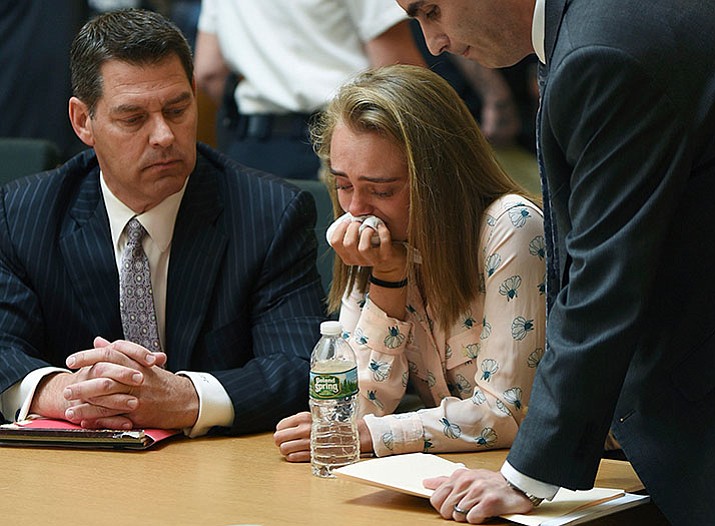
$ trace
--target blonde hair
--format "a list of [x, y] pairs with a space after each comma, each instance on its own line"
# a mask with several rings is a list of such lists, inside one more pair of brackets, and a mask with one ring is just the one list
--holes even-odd
[[[500, 167], [470, 112], [452, 87], [438, 75], [425, 68], [405, 65], [396, 65], [365, 71], [342, 87], [312, 127], [313, 146], [323, 162], [325, 181], [329, 189], [336, 218], [344, 213], [338, 202], [334, 178], [329, 171], [331, 139], [336, 125], [341, 122], [355, 132], [380, 134], [393, 140], [403, 151], [407, 161], [410, 198], [407, 242], [421, 253], [422, 265], [416, 265], [409, 259], [408, 275], [417, 280], [424, 298], [438, 322], [445, 326], [455, 322], [479, 293], [479, 233], [484, 210], [497, 198], [507, 193], [526, 194]], [[339, 258], [335, 258], [333, 281], [328, 300], [328, 308], [334, 312], [340, 309], [342, 296], [356, 285], [364, 293], [371, 268], [347, 267]]]

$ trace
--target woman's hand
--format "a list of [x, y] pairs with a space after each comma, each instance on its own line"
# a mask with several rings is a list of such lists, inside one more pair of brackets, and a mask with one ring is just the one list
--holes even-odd
[[276, 426], [276, 431], [273, 436], [274, 442], [279, 449], [281, 454], [288, 462], [306, 462], [310, 461], [310, 444], [311, 422], [312, 422], [311, 413], [306, 411], [298, 413], [292, 416], [282, 419]]
[[[387, 281], [400, 281], [405, 278], [407, 255], [406, 249], [402, 243], [393, 243], [389, 229], [382, 223], [378, 225], [377, 229], [367, 226], [360, 232], [361, 223], [357, 221], [343, 222], [336, 227], [330, 240], [331, 245], [337, 254], [346, 265], [353, 266], [372, 267], [372, 272], [374, 276]], [[381, 242], [377, 245], [373, 244], [372, 239], [376, 232]]]
[[[276, 425], [276, 431], [273, 436], [274, 442], [287, 461], [292, 462], [306, 462], [310, 461], [310, 437], [312, 418], [310, 413], [306, 411], [283, 419]], [[373, 449], [372, 444], [372, 439], [368, 429], [363, 419], [358, 419], [357, 424], [360, 441], [360, 448], [362, 453], [371, 453]]]

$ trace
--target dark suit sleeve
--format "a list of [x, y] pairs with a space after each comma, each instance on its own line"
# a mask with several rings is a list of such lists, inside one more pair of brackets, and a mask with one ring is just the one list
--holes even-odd
[[667, 95], [667, 86], [660, 85], [632, 58], [610, 47], [585, 47], [572, 52], [561, 62], [553, 66], [544, 98], [542, 149], [548, 175], [566, 174], [561, 178], [549, 176], [551, 200], [559, 229], [559, 255], [562, 287], [550, 311], [547, 327], [548, 348], [537, 372], [528, 413], [507, 460], [522, 473], [543, 481], [578, 489], [591, 488], [604, 442], [628, 368], [641, 338], [646, 305], [656, 300], [656, 270], [665, 252], [665, 240], [689, 173], [691, 152], [687, 151], [687, 117]]
[[[39, 358], [39, 351], [42, 347], [44, 339], [41, 311], [37, 297], [28, 282], [28, 278], [16, 255], [8, 224], [5, 203], [5, 191], [0, 188], [0, 392], [4, 391], [33, 370], [50, 364]], [[8, 418], [13, 415], [3, 415]], [[37, 224], [33, 217], [32, 222]]]
[[293, 196], [280, 217], [252, 294], [250, 308], [253, 356], [242, 368], [213, 373], [226, 389], [234, 404], [235, 418], [231, 433], [245, 433], [272, 429], [280, 418], [308, 409], [307, 398], [310, 353], [319, 336], [319, 324], [324, 318], [322, 301], [323, 293], [315, 263], [317, 246], [314, 231], [316, 214], [314, 202], [308, 193], [301, 192]]

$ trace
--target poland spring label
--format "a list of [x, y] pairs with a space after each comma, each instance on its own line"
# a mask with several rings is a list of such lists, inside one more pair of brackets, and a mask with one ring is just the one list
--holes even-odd
[[311, 398], [318, 399], [334, 399], [343, 398], [354, 395], [358, 392], [358, 386], [357, 367], [353, 368], [343, 372], [330, 373], [310, 372], [310, 381], [309, 394]]

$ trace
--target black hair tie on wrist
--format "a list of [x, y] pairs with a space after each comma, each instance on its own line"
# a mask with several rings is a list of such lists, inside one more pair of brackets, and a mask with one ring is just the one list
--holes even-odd
[[407, 278], [400, 281], [386, 281], [376, 278], [371, 273], [368, 279], [370, 283], [384, 288], [396, 289], [405, 287], [408, 282]]

